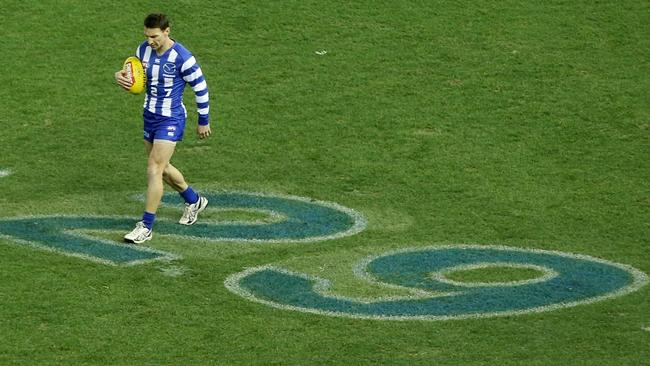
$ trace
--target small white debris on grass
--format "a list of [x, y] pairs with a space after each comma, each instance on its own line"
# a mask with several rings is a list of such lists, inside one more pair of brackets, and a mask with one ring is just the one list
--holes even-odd
[[320, 51], [315, 51], [316, 54], [322, 56], [328, 53], [327, 52], [326, 50], [318, 50]]
[[8, 176], [12, 173], [11, 172], [10, 170], [0, 169], [0, 178]]

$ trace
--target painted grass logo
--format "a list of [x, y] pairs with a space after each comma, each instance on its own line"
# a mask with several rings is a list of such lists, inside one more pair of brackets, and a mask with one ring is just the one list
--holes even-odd
[[[255, 267], [230, 276], [224, 285], [231, 291], [249, 300], [282, 309], [332, 316], [383, 320], [442, 320], [512, 315], [546, 311], [599, 301], [635, 291], [649, 281], [645, 274], [631, 267], [588, 256], [549, 251], [490, 246], [456, 245], [401, 250], [367, 258], [357, 265], [353, 272], [359, 278], [384, 288], [398, 288], [409, 292], [407, 296], [364, 299], [330, 295], [330, 281], [270, 266]], [[266, 243], [322, 241], [355, 234], [365, 229], [365, 219], [357, 212], [334, 203], [317, 201], [301, 197], [242, 192], [205, 193], [211, 203], [211, 209], [245, 211], [266, 215], [270, 220], [244, 221], [203, 221], [189, 227], [162, 220], [156, 224], [156, 233], [184, 240], [203, 240]], [[178, 259], [178, 255], [141, 246], [126, 245], [92, 236], [92, 232], [124, 232], [130, 228], [134, 219], [126, 217], [72, 216], [51, 216], [0, 218], [0, 237], [12, 242], [111, 265], [132, 265], [159, 260]], [[532, 278], [509, 281], [464, 281], [454, 277], [454, 273], [504, 267], [533, 274]], [[177, 195], [164, 195], [163, 204], [181, 207], [182, 203]], [[168, 275], [177, 275], [184, 270], [180, 267], [170, 269]]]
[[[365, 259], [354, 271], [357, 276], [382, 286], [412, 290], [413, 296], [372, 300], [341, 297], [326, 295], [330, 281], [269, 266], [252, 268], [229, 277], [225, 282], [226, 287], [233, 292], [250, 300], [282, 309], [332, 316], [387, 320], [442, 320], [512, 315], [546, 311], [599, 301], [633, 292], [647, 283], [647, 276], [634, 268], [592, 257], [552, 251], [530, 250], [496, 246], [456, 245], [404, 250]], [[490, 267], [506, 267], [534, 269], [540, 272], [539, 278], [522, 281], [485, 283], [458, 282], [447, 279], [451, 272]]]
[[[365, 221], [361, 215], [352, 210], [333, 203], [312, 200], [307, 198], [242, 192], [227, 192], [211, 193], [206, 194], [211, 203], [211, 207], [244, 211], [249, 210], [266, 213], [275, 219], [267, 223], [253, 222], [200, 222], [190, 227], [162, 220], [156, 223], [156, 234], [161, 235], [171, 235], [184, 240], [199, 239], [205, 240], [267, 243], [288, 242], [311, 242], [332, 239], [357, 233], [365, 228]], [[92, 237], [86, 232], [99, 231], [113, 231], [126, 232], [133, 223], [133, 218], [118, 217], [76, 216], [39, 216], [0, 219], [0, 236], [18, 244], [28, 245], [106, 264], [121, 265], [133, 265], [155, 260], [179, 258], [173, 254], [141, 246], [126, 245]], [[163, 203], [169, 205], [182, 205], [176, 194], [164, 196]]]

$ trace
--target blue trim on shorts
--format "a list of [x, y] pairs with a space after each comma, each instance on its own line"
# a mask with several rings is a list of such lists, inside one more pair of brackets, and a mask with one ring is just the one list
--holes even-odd
[[182, 141], [184, 134], [186, 120], [185, 116], [167, 117], [152, 113], [147, 110], [144, 110], [143, 115], [144, 125], [143, 129], [144, 139], [149, 142], [153, 143], [154, 140], [164, 140], [176, 142]]

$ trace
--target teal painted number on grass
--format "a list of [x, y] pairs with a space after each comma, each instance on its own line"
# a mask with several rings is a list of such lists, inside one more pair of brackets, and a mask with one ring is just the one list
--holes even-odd
[[[544, 311], [596, 301], [634, 291], [647, 281], [645, 274], [630, 267], [590, 257], [557, 252], [518, 249], [502, 247], [468, 246], [445, 246], [391, 253], [367, 260], [357, 274], [363, 279], [387, 287], [416, 290], [413, 295], [391, 298], [380, 298], [373, 301], [327, 295], [329, 281], [273, 267], [257, 267], [232, 276], [226, 281], [226, 288], [248, 299], [278, 308], [326, 315], [359, 318], [401, 320], [437, 320], [519, 314]], [[490, 267], [519, 267], [540, 269], [540, 278], [522, 281], [487, 283], [464, 283], [447, 279], [446, 274], [455, 271]]]
[[[299, 197], [277, 196], [240, 192], [223, 192], [219, 193], [204, 193], [210, 202], [209, 208], [229, 210], [249, 210], [268, 214], [273, 220], [258, 222], [210, 222], [203, 220], [189, 227], [160, 219], [155, 226], [155, 235], [176, 235], [181, 240], [196, 239], [226, 241], [273, 242], [306, 242], [329, 239], [353, 234], [363, 229], [365, 222], [362, 217], [350, 209], [331, 203], [315, 201]], [[64, 216], [49, 216], [0, 219], [0, 237], [4, 237], [13, 242], [37, 247], [108, 264], [136, 264], [153, 260], [175, 258], [175, 255], [141, 246], [126, 245], [93, 237], [86, 232], [99, 231], [126, 232], [132, 228], [134, 222], [133, 218]], [[165, 195], [163, 205], [182, 205], [177, 195]]]

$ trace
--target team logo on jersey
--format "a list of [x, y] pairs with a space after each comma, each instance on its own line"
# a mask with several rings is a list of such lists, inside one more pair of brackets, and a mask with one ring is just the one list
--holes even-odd
[[164, 73], [169, 74], [175, 74], [176, 70], [176, 65], [173, 63], [168, 63], [170, 62], [163, 64], [163, 69]]

